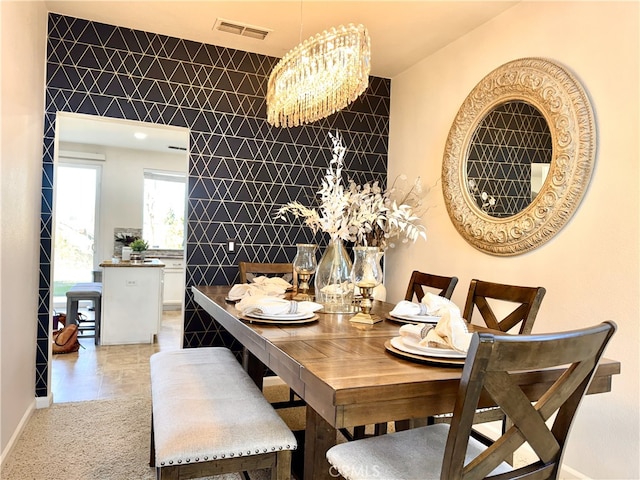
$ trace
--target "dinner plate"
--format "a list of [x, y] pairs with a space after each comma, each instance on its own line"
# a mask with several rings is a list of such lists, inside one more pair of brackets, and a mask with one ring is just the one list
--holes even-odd
[[434, 357], [421, 354], [409, 353], [408, 351], [399, 349], [393, 346], [391, 340], [385, 340], [384, 346], [387, 351], [393, 355], [408, 361], [424, 364], [445, 367], [462, 367], [465, 365], [466, 359], [462, 358], [452, 358]]
[[466, 357], [466, 353], [455, 351], [457, 350], [439, 348], [427, 347], [419, 345], [418, 341], [407, 337], [398, 336], [391, 339], [391, 345], [399, 350], [418, 355], [442, 358], [465, 359]]
[[274, 315], [266, 314], [259, 312], [251, 312], [253, 313], [248, 313], [244, 316], [265, 320], [278, 320], [282, 321], [293, 320], [302, 320], [307, 319], [312, 317], [316, 314], [312, 312], [294, 313]]
[[415, 323], [426, 323], [435, 324], [439, 321], [441, 317], [425, 315], [407, 315], [395, 314], [389, 313], [387, 318], [391, 320], [403, 323], [408, 323], [406, 322]]
[[248, 316], [240, 317], [241, 319], [250, 323], [268, 324], [272, 325], [289, 326], [297, 325], [301, 324], [305, 324], [317, 321], [320, 318], [314, 314], [312, 316], [299, 319], [284, 319], [275, 316], [266, 318], [260, 318], [252, 317]]

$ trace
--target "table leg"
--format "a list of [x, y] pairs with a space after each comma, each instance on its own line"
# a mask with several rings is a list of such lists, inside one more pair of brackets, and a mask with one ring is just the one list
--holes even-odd
[[306, 417], [304, 463], [304, 480], [335, 479], [335, 475], [331, 476], [330, 465], [326, 459], [325, 455], [327, 450], [336, 444], [336, 429], [334, 428], [310, 407], [307, 404], [306, 413]]
[[243, 347], [243, 366], [249, 375], [253, 380], [258, 387], [261, 391], [263, 387], [263, 382], [265, 370], [264, 364], [247, 349]]

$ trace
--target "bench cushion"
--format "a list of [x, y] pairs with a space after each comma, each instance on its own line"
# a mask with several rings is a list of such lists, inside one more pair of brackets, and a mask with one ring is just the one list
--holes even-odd
[[159, 352], [150, 357], [154, 433], [156, 466], [162, 466], [215, 460], [225, 458], [259, 454], [281, 450], [293, 450], [297, 448], [295, 437], [230, 351], [222, 346]]

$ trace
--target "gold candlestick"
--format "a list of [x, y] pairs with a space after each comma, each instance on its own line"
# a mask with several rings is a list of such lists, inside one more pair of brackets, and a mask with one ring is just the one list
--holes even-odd
[[294, 268], [297, 274], [298, 279], [297, 292], [293, 299], [293, 300], [302, 301], [312, 300], [312, 296], [308, 294], [309, 286], [309, 280], [315, 271], [317, 264], [315, 256], [315, 251], [318, 245], [312, 244], [297, 244], [297, 253], [293, 263]]
[[354, 284], [359, 288], [362, 295], [362, 300], [360, 304], [360, 312], [350, 319], [350, 321], [360, 323], [373, 324], [382, 320], [379, 316], [371, 314], [371, 309], [373, 305], [372, 298], [372, 292], [375, 287], [381, 283], [382, 275], [377, 258], [378, 250], [376, 247], [363, 247], [359, 246], [354, 248], [355, 258], [352, 270], [351, 277]]
[[293, 298], [293, 300], [304, 301], [312, 299], [308, 292], [309, 288], [309, 280], [314, 272], [313, 270], [309, 270], [297, 269], [298, 285], [298, 289], [297, 293]]

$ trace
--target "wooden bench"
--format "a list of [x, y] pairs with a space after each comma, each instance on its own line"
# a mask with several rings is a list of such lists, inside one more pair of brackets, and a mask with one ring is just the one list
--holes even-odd
[[288, 480], [291, 476], [292, 451], [297, 448], [297, 439], [238, 362], [230, 350], [221, 346], [158, 352], [150, 357], [152, 401], [151, 448], [150, 465], [156, 468], [157, 479], [197, 478], [205, 476], [267, 468], [271, 469], [271, 480]]

